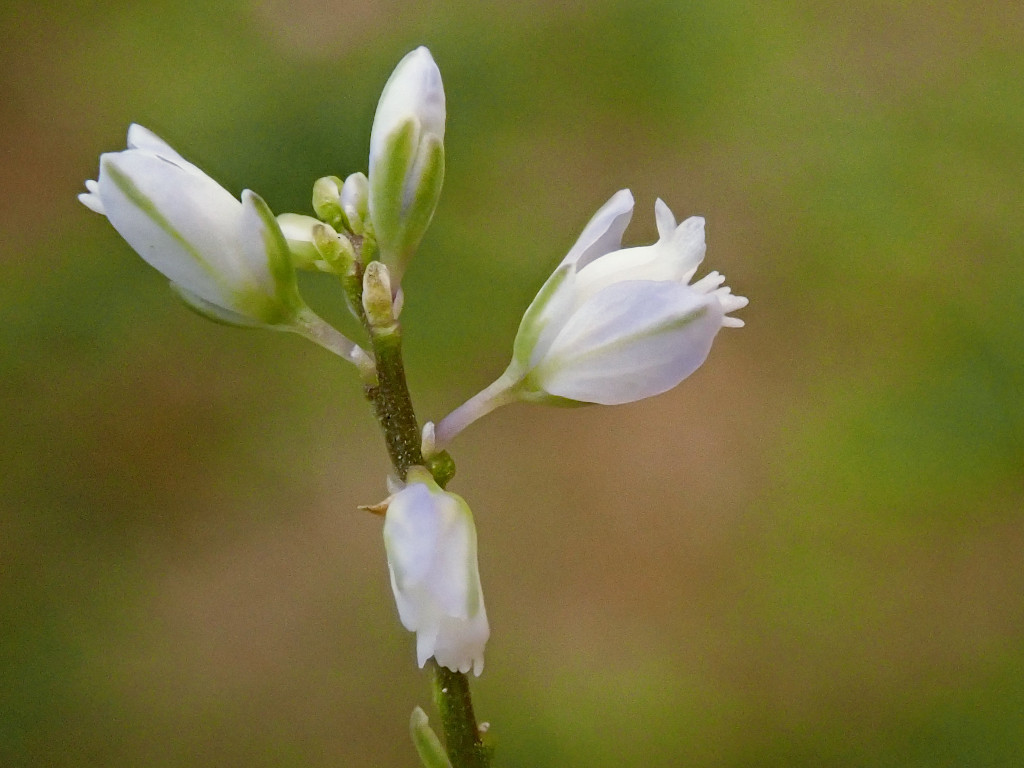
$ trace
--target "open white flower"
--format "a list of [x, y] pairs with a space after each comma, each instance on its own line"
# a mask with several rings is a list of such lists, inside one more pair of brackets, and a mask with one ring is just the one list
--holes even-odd
[[704, 362], [720, 327], [741, 327], [744, 322], [727, 314], [747, 305], [747, 298], [732, 295], [721, 274], [714, 271], [691, 285], [690, 281], [704, 257], [704, 219], [692, 216], [679, 224], [666, 204], [659, 199], [654, 207], [660, 240], [650, 246], [621, 249], [621, 238], [634, 210], [631, 192], [621, 189], [594, 215], [578, 240], [526, 310], [515, 340], [512, 364], [497, 381], [427, 431], [434, 450], [442, 448], [465, 426], [498, 406], [517, 400], [558, 404], [621, 404], [660, 394], [677, 385]]
[[392, 586], [402, 625], [417, 634], [417, 657], [420, 668], [433, 656], [441, 666], [464, 673], [472, 669], [477, 676], [483, 671], [484, 647], [490, 634], [478, 569], [476, 532], [471, 511], [460, 496], [442, 490], [424, 467], [413, 467], [408, 471], [405, 487], [393, 495], [388, 502], [383, 532]]
[[390, 268], [396, 292], [406, 264], [422, 238], [432, 217], [439, 198], [445, 170], [444, 141], [446, 113], [445, 96], [440, 72], [428, 49], [421, 46], [408, 54], [401, 60], [384, 87], [372, 126], [370, 142], [368, 190], [368, 210], [380, 252], [380, 259]]
[[78, 197], [92, 211], [105, 215], [115, 229], [142, 258], [166, 276], [182, 299], [197, 312], [217, 321], [234, 325], [266, 327], [297, 332], [370, 371], [372, 364], [365, 352], [325, 323], [308, 308], [299, 295], [292, 257], [279, 225], [266, 203], [255, 193], [246, 189], [239, 200], [145, 127], [134, 124], [128, 130], [127, 150], [102, 154], [98, 179], [85, 182], [88, 191]]

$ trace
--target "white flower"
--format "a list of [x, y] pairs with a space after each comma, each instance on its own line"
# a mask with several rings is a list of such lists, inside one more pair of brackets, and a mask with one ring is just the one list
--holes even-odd
[[516, 400], [569, 404], [589, 403], [620, 404], [654, 396], [674, 387], [702, 365], [721, 326], [742, 327], [742, 321], [727, 314], [748, 304], [746, 298], [732, 295], [720, 274], [714, 271], [693, 284], [689, 283], [705, 255], [704, 220], [694, 216], [678, 224], [666, 204], [659, 199], [654, 207], [660, 240], [649, 246], [621, 249], [621, 237], [632, 215], [633, 199], [629, 190], [620, 190], [595, 214], [572, 249], [542, 288], [525, 313], [514, 343], [513, 361], [500, 379], [430, 429], [434, 450], [441, 449], [468, 424], [498, 406]]
[[384, 88], [375, 115], [370, 138], [368, 204], [369, 215], [380, 250], [380, 260], [388, 265], [397, 286], [409, 258], [419, 243], [432, 217], [439, 197], [444, 174], [445, 97], [440, 72], [428, 49], [421, 46], [401, 59]]
[[105, 215], [116, 230], [141, 257], [165, 275], [190, 304], [225, 321], [246, 325], [275, 325], [290, 321], [304, 305], [299, 294], [288, 250], [276, 221], [263, 200], [247, 189], [239, 201], [196, 166], [187, 161], [153, 133], [137, 124], [129, 128], [126, 151], [102, 154], [98, 181], [86, 181], [88, 192], [78, 197], [88, 208]]
[[128, 131], [126, 150], [101, 155], [98, 180], [85, 182], [88, 192], [78, 196], [81, 202], [93, 211], [105, 215], [115, 229], [142, 258], [170, 279], [172, 287], [190, 307], [211, 319], [233, 325], [266, 327], [299, 333], [357, 364], [368, 378], [374, 365], [366, 353], [314, 314], [299, 296], [292, 258], [279, 224], [265, 202], [250, 190], [243, 191], [240, 201], [146, 128], [133, 124]]
[[401, 621], [405, 628], [417, 633], [417, 655], [420, 668], [431, 656], [443, 667], [465, 673], [472, 669], [477, 676], [482, 672], [484, 647], [490, 634], [478, 570], [476, 532], [471, 511], [463, 498], [440, 489], [426, 468], [414, 467], [408, 471], [405, 487], [390, 498], [385, 516], [383, 532], [391, 581]]

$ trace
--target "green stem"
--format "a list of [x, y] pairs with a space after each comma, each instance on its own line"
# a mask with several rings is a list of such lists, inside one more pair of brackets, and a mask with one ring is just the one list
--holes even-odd
[[377, 367], [377, 383], [366, 387], [365, 392], [373, 407], [375, 415], [381, 427], [392, 463], [399, 476], [403, 479], [410, 466], [424, 464], [420, 446], [421, 437], [406, 380], [401, 352], [401, 340], [400, 333], [395, 325], [395, 331], [385, 334], [371, 333], [371, 339]]
[[447, 751], [455, 768], [487, 768], [490, 763], [490, 750], [483, 745], [473, 709], [468, 678], [465, 674], [454, 672], [437, 664], [431, 659], [430, 664], [433, 674], [434, 702], [440, 713]]
[[[406, 381], [402, 356], [400, 326], [396, 322], [385, 328], [368, 327], [377, 369], [377, 382], [366, 386], [365, 392], [383, 432], [389, 455], [396, 471], [403, 480], [410, 466], [425, 464], [421, 449], [421, 435]], [[439, 666], [431, 660], [434, 682], [434, 699], [441, 716], [446, 751], [454, 768], [488, 768], [491, 756], [481, 742], [479, 729], [474, 714], [467, 675]], [[435, 479], [443, 486], [451, 473]]]

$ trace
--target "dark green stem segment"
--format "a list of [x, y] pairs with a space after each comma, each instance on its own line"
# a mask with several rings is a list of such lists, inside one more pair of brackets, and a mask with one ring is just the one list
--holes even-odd
[[[369, 328], [377, 369], [377, 382], [366, 387], [365, 392], [383, 432], [389, 455], [396, 471], [403, 480], [410, 466], [425, 464], [421, 449], [421, 436], [407, 384], [402, 357], [400, 328], [397, 322], [387, 328]], [[440, 666], [431, 661], [434, 681], [434, 700], [441, 716], [446, 751], [454, 768], [488, 768], [491, 754], [482, 744], [473, 709], [467, 676]], [[437, 480], [442, 487], [454, 471], [445, 472], [439, 468]]]
[[381, 427], [392, 463], [399, 475], [403, 480], [410, 466], [424, 464], [421, 448], [421, 436], [407, 384], [401, 350], [401, 337], [396, 325], [390, 333], [371, 332], [372, 346], [376, 362], [378, 380], [376, 384], [366, 387], [365, 393], [373, 407], [375, 415]]
[[434, 703], [440, 713], [449, 757], [455, 767], [487, 768], [490, 764], [491, 750], [481, 742], [479, 727], [476, 723], [467, 676], [440, 666], [431, 659], [430, 664], [433, 673]]

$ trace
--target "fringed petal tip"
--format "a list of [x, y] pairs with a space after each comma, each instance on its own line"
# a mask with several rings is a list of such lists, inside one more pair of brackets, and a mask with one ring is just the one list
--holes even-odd
[[93, 180], [88, 180], [84, 183], [88, 191], [77, 196], [81, 203], [94, 212], [103, 215], [107, 215], [99, 194], [99, 187], [97, 181]]

